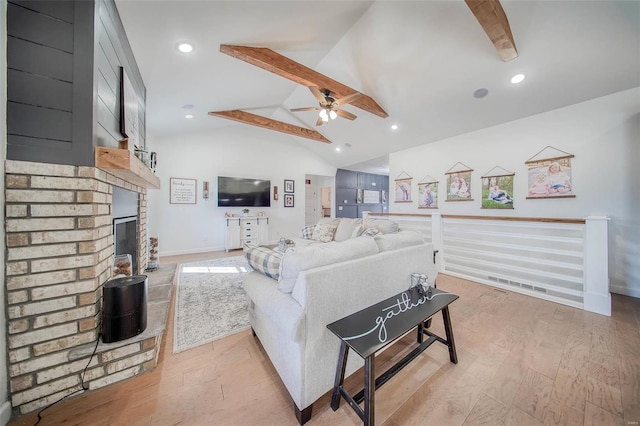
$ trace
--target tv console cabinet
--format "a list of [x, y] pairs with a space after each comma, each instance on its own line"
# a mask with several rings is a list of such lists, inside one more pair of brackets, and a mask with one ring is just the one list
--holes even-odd
[[242, 216], [238, 217], [225, 217], [225, 251], [242, 248], [246, 244], [260, 245], [268, 243], [268, 231], [269, 219], [265, 216]]

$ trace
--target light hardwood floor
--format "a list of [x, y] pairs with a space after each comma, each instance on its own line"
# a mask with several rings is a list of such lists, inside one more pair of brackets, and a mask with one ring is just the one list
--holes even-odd
[[[446, 346], [436, 343], [376, 392], [376, 423], [382, 425], [638, 425], [640, 420], [640, 300], [613, 294], [613, 314], [610, 318], [440, 274], [437, 287], [461, 296], [450, 308], [459, 364], [450, 364]], [[40, 425], [296, 425], [291, 399], [257, 340], [247, 331], [177, 354], [172, 354], [173, 308], [158, 367], [149, 373], [60, 403], [44, 412]], [[329, 406], [329, 394], [315, 403], [310, 425], [361, 424], [358, 417], [343, 401], [339, 410], [334, 413]], [[414, 338], [413, 334], [377, 357], [377, 372], [406, 353]], [[219, 252], [160, 259], [164, 263], [180, 263], [241, 254], [237, 251], [230, 253]], [[34, 425], [37, 416], [33, 413], [13, 420], [12, 425]], [[361, 386], [361, 372], [357, 372], [345, 382], [352, 392]], [[442, 321], [440, 315], [433, 320], [432, 329], [444, 336]]]

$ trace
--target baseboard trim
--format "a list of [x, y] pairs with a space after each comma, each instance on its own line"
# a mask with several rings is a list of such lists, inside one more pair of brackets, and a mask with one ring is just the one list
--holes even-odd
[[9, 401], [5, 401], [0, 407], [0, 424], [5, 425], [8, 423], [11, 418], [12, 410], [12, 409], [11, 405]]
[[640, 298], [640, 289], [636, 288], [631, 288], [623, 286], [617, 285], [611, 285], [610, 291], [613, 293], [624, 295], [636, 298]]
[[182, 255], [195, 254], [207, 252], [218, 251], [225, 251], [224, 247], [205, 247], [207, 248], [193, 249], [182, 250], [168, 251], [162, 251], [159, 253], [160, 259], [164, 256], [173, 256]]

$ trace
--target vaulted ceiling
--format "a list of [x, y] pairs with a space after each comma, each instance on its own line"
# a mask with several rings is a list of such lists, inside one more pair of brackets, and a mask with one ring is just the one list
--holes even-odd
[[[310, 0], [288, 1], [189, 1], [115, 0], [147, 89], [147, 132], [150, 138], [180, 136], [190, 132], [213, 132], [223, 127], [247, 125], [207, 115], [209, 111], [240, 110], [320, 132], [332, 145], [281, 133], [281, 138], [303, 145], [339, 168], [362, 162], [371, 166], [391, 152], [473, 131], [624, 90], [640, 85], [640, 1], [545, 1], [501, 0], [519, 57], [505, 62], [464, 0], [424, 1], [322, 1]], [[347, 104], [343, 109], [358, 115], [357, 121], [338, 119], [316, 129], [317, 111], [289, 113], [289, 109], [317, 105], [317, 101], [306, 87], [220, 52], [221, 44], [266, 47], [371, 97], [390, 115], [385, 119]], [[190, 41], [195, 47], [191, 54], [183, 54], [175, 48], [180, 41]], [[521, 72], [527, 78], [519, 85], [510, 84], [510, 78]], [[185, 105], [193, 105], [194, 119], [185, 119]], [[487, 89], [487, 95], [481, 99], [473, 96], [478, 89]], [[255, 126], [256, 135], [272, 131]]]

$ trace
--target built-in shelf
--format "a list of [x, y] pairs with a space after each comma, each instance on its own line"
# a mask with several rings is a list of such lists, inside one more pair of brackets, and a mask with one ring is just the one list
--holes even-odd
[[96, 147], [95, 156], [95, 163], [96, 167], [124, 180], [130, 183], [149, 189], [160, 189], [160, 179], [147, 167], [128, 149], [124, 149], [101, 147]]

